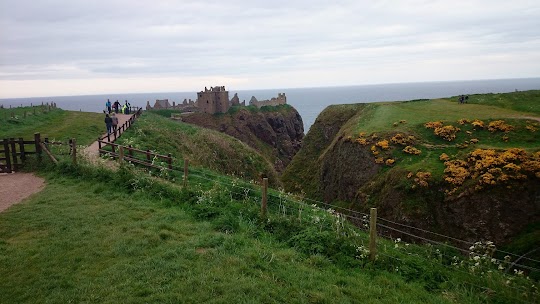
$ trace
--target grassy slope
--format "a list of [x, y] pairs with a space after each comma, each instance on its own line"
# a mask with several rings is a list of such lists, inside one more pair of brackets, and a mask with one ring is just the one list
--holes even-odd
[[[277, 112], [286, 115], [291, 113], [294, 109], [292, 106], [285, 104], [286, 105], [272, 106], [265, 106], [259, 109], [255, 106], [232, 106], [227, 113], [219, 113], [212, 115], [211, 120], [207, 121], [210, 125], [214, 125], [214, 130], [218, 130], [218, 125], [228, 125], [233, 126], [238, 123], [236, 114], [242, 110], [250, 112], [254, 115], [267, 112]], [[275, 163], [279, 157], [278, 152], [274, 147], [266, 143], [250, 131], [245, 134], [241, 134], [246, 137], [244, 142], [255, 148], [260, 153], [271, 163]], [[181, 113], [179, 110], [163, 109], [152, 110], [152, 113], [160, 115], [169, 118], [176, 114], [177, 115]], [[192, 113], [192, 117], [197, 116], [196, 121], [207, 120], [208, 118], [207, 114], [201, 113]]]
[[[397, 149], [392, 152], [392, 156], [398, 161], [396, 166], [411, 171], [423, 170], [432, 172], [437, 178], [442, 176], [444, 167], [439, 157], [443, 152], [453, 157], [460, 157], [477, 148], [492, 148], [501, 149], [515, 147], [519, 147], [536, 152], [539, 148], [540, 132], [531, 132], [525, 129], [526, 125], [539, 124], [533, 118], [540, 119], [538, 111], [540, 100], [538, 91], [533, 91], [529, 93], [517, 93], [521, 99], [514, 98], [513, 93], [501, 94], [472, 95], [468, 104], [459, 104], [451, 99], [423, 100], [415, 101], [378, 104], [370, 104], [365, 114], [359, 117], [354, 128], [350, 128], [348, 134], [355, 138], [359, 132], [364, 132], [369, 135], [375, 133], [382, 137], [389, 137], [384, 134], [391, 134], [399, 132], [415, 136], [418, 140], [417, 147], [424, 152], [418, 156], [412, 156]], [[492, 133], [486, 130], [475, 129], [470, 124], [460, 125], [456, 122], [460, 119], [491, 121], [501, 119], [517, 128], [505, 134], [500, 132]], [[449, 142], [433, 134], [433, 130], [424, 128], [424, 123], [438, 120], [458, 127], [462, 130], [457, 135], [456, 140]], [[463, 143], [472, 138], [476, 138], [480, 140], [477, 145], [471, 145], [465, 149], [459, 149], [454, 146]], [[502, 139], [506, 134], [510, 139], [507, 143]], [[521, 112], [516, 109], [526, 109], [530, 112]], [[473, 132], [468, 136], [466, 131]], [[406, 123], [399, 123], [402, 119]], [[498, 107], [504, 105], [504, 108]]]
[[120, 138], [119, 144], [131, 144], [136, 148], [144, 150], [149, 149], [156, 150], [160, 153], [165, 154], [170, 153], [178, 160], [177, 164], [183, 166], [182, 159], [187, 158], [193, 166], [202, 167], [226, 174], [232, 174], [253, 180], [258, 180], [261, 173], [266, 174], [272, 184], [277, 185], [278, 181], [277, 174], [270, 163], [261, 156], [258, 152], [236, 139], [225, 134], [211, 130], [168, 119], [150, 112], [145, 112], [133, 127]]
[[[97, 113], [65, 111], [60, 109], [54, 109], [49, 112], [42, 112], [36, 109], [36, 115], [33, 114], [33, 109], [29, 107], [6, 109], [0, 109], [0, 139], [11, 137], [17, 138], [22, 137], [26, 140], [30, 140], [34, 138], [34, 132], [40, 132], [42, 139], [47, 137], [51, 140], [62, 141], [66, 141], [71, 138], [76, 138], [79, 145], [88, 145], [95, 141], [97, 137], [106, 131], [103, 122], [103, 114]], [[16, 118], [11, 119], [11, 112], [15, 112]], [[23, 117], [26, 110], [27, 116]]]
[[[198, 222], [182, 208], [167, 206], [183, 202], [162, 201], [143, 191], [131, 195], [121, 188], [114, 189], [110, 184], [67, 177], [49, 176], [46, 189], [23, 203], [14, 206], [0, 215], [0, 303], [63, 302], [135, 303], [162, 302], [267, 303], [273, 302], [292, 303], [359, 303], [446, 303], [445, 295], [428, 292], [415, 283], [407, 283], [400, 277], [391, 273], [337, 267], [325, 259], [317, 256], [306, 256], [275, 240], [265, 232], [254, 237], [249, 222], [243, 222], [238, 232], [230, 234], [216, 231], [208, 221]], [[459, 295], [451, 295], [457, 299], [466, 300]]]

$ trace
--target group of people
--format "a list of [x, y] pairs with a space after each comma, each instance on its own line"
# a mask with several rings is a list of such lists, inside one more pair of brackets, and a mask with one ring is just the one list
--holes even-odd
[[459, 99], [459, 103], [461, 104], [466, 103], [468, 102], [469, 96], [467, 95], [460, 95]]
[[121, 113], [126, 114], [130, 114], [130, 108], [131, 106], [127, 100], [125, 100], [125, 104], [122, 106], [120, 102], [117, 100], [112, 104], [109, 99], [105, 104], [106, 110], [103, 111], [106, 115], [104, 120], [106, 125], [108, 135], [109, 134], [117, 131], [118, 124], [119, 120], [116, 114]]
[[117, 129], [118, 123], [119, 122], [118, 117], [113, 113], [111, 114], [106, 114], [105, 118], [105, 122], [107, 130], [108, 135], [109, 134], [114, 132], [115, 133]]
[[131, 105], [129, 104], [127, 100], [125, 100], [125, 104], [122, 106], [120, 102], [117, 100], [113, 103], [111, 103], [109, 99], [108, 99], [105, 105], [106, 109], [104, 112], [110, 115], [114, 110], [114, 113], [118, 114], [119, 112], [125, 114], [130, 114], [130, 109]]

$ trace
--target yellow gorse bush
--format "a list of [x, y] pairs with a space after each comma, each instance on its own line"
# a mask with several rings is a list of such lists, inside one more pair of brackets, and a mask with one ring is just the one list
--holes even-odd
[[484, 128], [484, 126], [485, 126], [483, 121], [477, 119], [475, 120], [471, 123], [474, 127], [480, 128]]
[[435, 121], [433, 122], [428, 122], [424, 124], [425, 127], [429, 129], [433, 129], [444, 126], [442, 121]]
[[[480, 190], [487, 186], [501, 185], [511, 187], [511, 182], [525, 180], [531, 178], [540, 178], [540, 152], [529, 154], [524, 150], [519, 148], [512, 148], [501, 151], [497, 151], [493, 149], [477, 149], [470, 153], [465, 160], [449, 160], [445, 161], [444, 180], [453, 186], [452, 190], [447, 192], [447, 194], [452, 194], [462, 185], [469, 179], [476, 182], [475, 190]], [[443, 154], [440, 158], [443, 159]]]
[[434, 130], [434, 134], [448, 141], [452, 141], [456, 138], [456, 134], [460, 131], [460, 129], [451, 125], [446, 125], [448, 126], [436, 127]]
[[491, 132], [501, 131], [504, 132], [508, 132], [514, 129], [515, 128], [511, 125], [506, 124], [503, 120], [497, 120], [495, 121], [491, 121], [488, 125], [488, 130]]
[[406, 146], [403, 150], [403, 152], [410, 154], [417, 155], [419, 155], [421, 152], [422, 151], [414, 147], [410, 146]]
[[390, 148], [388, 140], [384, 139], [385, 140], [382, 140], [376, 143], [376, 147], [377, 146], [384, 150], [388, 150]]

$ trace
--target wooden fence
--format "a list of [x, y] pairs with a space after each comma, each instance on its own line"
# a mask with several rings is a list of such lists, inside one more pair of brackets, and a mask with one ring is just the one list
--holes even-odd
[[18, 171], [22, 167], [23, 163], [26, 159], [26, 156], [32, 154], [41, 154], [42, 150], [40, 143], [41, 142], [39, 133], [34, 134], [34, 140], [26, 141], [22, 138], [14, 139], [16, 138], [3, 139], [0, 143], [0, 173], [9, 173], [13, 171]]
[[[134, 148], [130, 145], [128, 146], [124, 146], [102, 140], [98, 140], [99, 150], [100, 155], [108, 155], [115, 159], [122, 161], [126, 161], [142, 165], [148, 167], [159, 169], [166, 168], [172, 171], [172, 156], [170, 153], [167, 155], [162, 155], [152, 152], [149, 150], [142, 150]], [[168, 165], [165, 167], [155, 163], [157, 159], [158, 163], [164, 162]], [[110, 146], [110, 150], [104, 149]]]
[[[60, 142], [50, 142], [46, 137], [43, 142], [39, 133], [34, 133], [34, 140], [25, 140], [22, 138], [14, 139], [16, 138], [3, 139], [0, 143], [0, 173], [9, 173], [19, 171], [27, 157], [25, 156], [32, 154], [38, 154], [41, 158], [42, 152], [45, 152], [54, 163], [58, 161], [48, 147], [51, 145], [69, 145], [69, 154], [73, 156], [73, 161], [76, 162], [76, 143], [75, 139], [70, 139], [68, 143]], [[134, 123], [135, 119], [139, 117], [142, 113], [142, 108], [136, 107], [132, 107], [135, 111], [128, 121], [121, 125], [114, 134], [108, 134], [102, 137], [98, 138], [100, 153], [102, 153], [102, 144], [110, 145], [114, 145], [113, 142], [127, 129]], [[152, 157], [157, 156], [166, 159], [169, 164], [173, 162], [171, 157], [168, 161], [166, 156], [150, 153]], [[131, 161], [141, 163], [136, 158]], [[131, 152], [131, 156], [136, 149]], [[107, 138], [107, 142], [103, 141]]]

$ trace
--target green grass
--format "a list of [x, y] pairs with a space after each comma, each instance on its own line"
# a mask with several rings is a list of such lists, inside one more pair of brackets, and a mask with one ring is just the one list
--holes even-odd
[[[410, 246], [412, 251], [399, 253], [393, 242], [380, 241], [381, 253], [394, 253], [398, 260], [381, 257], [378, 263], [345, 262], [338, 252], [328, 250], [331, 243], [339, 246], [340, 237], [319, 224], [310, 223], [308, 209], [303, 223], [295, 221], [296, 215], [289, 219], [277, 217], [273, 208], [271, 221], [259, 223], [257, 201], [232, 199], [227, 188], [213, 186], [205, 191], [192, 183], [189, 190], [181, 190], [123, 170], [113, 173], [100, 169], [62, 164], [57, 168], [43, 168], [48, 185], [42, 192], [0, 214], [0, 295], [4, 303], [54, 302], [161, 303], [165, 302], [262, 303], [455, 303], [509, 302], [520, 295], [500, 285], [498, 276], [486, 280], [457, 272], [448, 272], [434, 260], [423, 260], [420, 255], [426, 248]], [[487, 294], [473, 284], [490, 287], [493, 291]]]
[[[369, 134], [379, 132], [385, 133], [391, 131], [414, 132], [417, 126], [422, 125], [427, 122], [440, 120], [456, 122], [460, 119], [478, 119], [482, 120], [489, 119], [499, 119], [528, 116], [526, 114], [515, 110], [501, 108], [493, 105], [470, 104], [460, 104], [442, 99], [424, 100], [407, 102], [379, 103], [369, 104], [368, 111], [358, 122], [356, 132], [365, 132]], [[406, 123], [394, 127], [393, 124], [405, 119]]]
[[[78, 144], [83, 145], [88, 145], [95, 141], [97, 137], [106, 132], [105, 125], [103, 121], [103, 114], [97, 113], [66, 111], [59, 109], [54, 109], [44, 112], [40, 111], [40, 107], [36, 107], [36, 115], [33, 114], [34, 109], [30, 107], [21, 107], [23, 108], [5, 109], [0, 109], [0, 139], [7, 138], [17, 138], [21, 137], [28, 141], [34, 139], [34, 133], [40, 132], [42, 140], [47, 137], [50, 140], [62, 141], [66, 142], [71, 138], [76, 138]], [[15, 117], [11, 118], [11, 111], [15, 112]], [[28, 114], [24, 116], [25, 111]]]
[[249, 180], [259, 181], [261, 173], [267, 175], [272, 185], [277, 185], [279, 183], [277, 175], [272, 165], [256, 151], [245, 144], [234, 138], [222, 133], [177, 121], [173, 121], [152, 112], [145, 112], [129, 130], [117, 142], [124, 145], [132, 145], [136, 148], [144, 150], [150, 149], [162, 154], [171, 153], [175, 159], [176, 165], [183, 166], [183, 158], [189, 159], [191, 166], [206, 168], [213, 171], [242, 177]]
[[[468, 104], [488, 105], [495, 106], [507, 109], [539, 115], [540, 115], [540, 90], [529, 91], [494, 94], [477, 94], [469, 96]], [[457, 96], [449, 100], [457, 101]]]
[[[144, 193], [129, 194], [105, 184], [58, 177], [48, 178], [48, 185], [42, 193], [0, 215], [0, 247], [2, 267], [0, 271], [0, 293], [5, 303], [44, 302], [203, 302], [229, 303], [250, 302], [349, 302], [355, 299], [378, 302], [418, 301], [436, 303], [438, 297], [429, 294], [414, 284], [408, 284], [394, 276], [378, 275], [374, 277], [365, 273], [337, 268], [324, 259], [306, 257], [292, 249], [277, 243], [265, 234], [256, 239], [249, 236], [249, 225], [241, 233], [228, 234], [213, 230], [210, 222], [198, 222], [180, 208], [172, 208]], [[382, 287], [383, 282], [393, 287], [390, 291]]]

